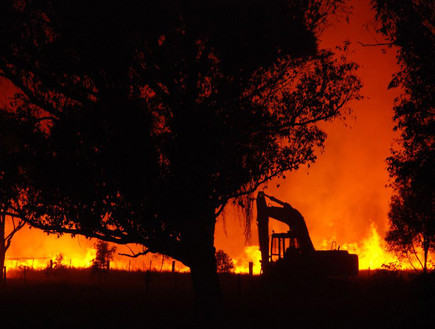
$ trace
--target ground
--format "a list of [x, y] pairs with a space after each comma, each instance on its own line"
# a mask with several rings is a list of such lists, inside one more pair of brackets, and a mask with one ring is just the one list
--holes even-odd
[[108, 273], [93, 273], [89, 270], [60, 269], [62, 270], [38, 271], [17, 272], [15, 278], [9, 278], [0, 291], [0, 327], [5, 328], [204, 328], [353, 328], [412, 328], [427, 327], [426, 321], [434, 323], [435, 315], [430, 306], [435, 296], [434, 279], [413, 277], [399, 273], [379, 272], [362, 272], [357, 278], [301, 279], [266, 279], [256, 276], [224, 274], [220, 277], [223, 291], [225, 308], [219, 318], [207, 323], [202, 322], [195, 316], [192, 290], [189, 273], [140, 272], [112, 271]]

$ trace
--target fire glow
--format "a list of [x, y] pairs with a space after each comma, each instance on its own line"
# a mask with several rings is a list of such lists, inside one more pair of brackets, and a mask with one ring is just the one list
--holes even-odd
[[[383, 265], [396, 264], [400, 263], [402, 269], [412, 269], [411, 265], [404, 262], [399, 262], [398, 258], [393, 254], [387, 251], [387, 247], [382, 237], [380, 236], [374, 223], [370, 224], [369, 236], [360, 242], [343, 244], [341, 248], [359, 256], [359, 266], [360, 270], [375, 269], [380, 269]], [[244, 247], [244, 256], [235, 259], [235, 273], [248, 273], [249, 269], [249, 262], [253, 262], [253, 274], [260, 274], [261, 268], [261, 254], [258, 246], [253, 245]], [[325, 249], [331, 245], [330, 241], [324, 240], [321, 249]]]
[[[74, 246], [74, 240], [67, 237], [58, 238], [48, 236], [47, 240], [53, 239], [53, 243], [49, 244], [38, 251], [34, 257], [13, 257], [7, 258], [5, 264], [8, 271], [22, 269], [25, 267], [37, 270], [41, 270], [58, 265], [60, 253], [62, 257], [60, 265], [70, 268], [90, 268], [97, 252], [93, 246], [93, 240], [85, 240], [81, 242], [81, 246]], [[387, 251], [386, 243], [379, 233], [375, 223], [371, 222], [366, 238], [359, 242], [345, 243], [340, 246], [334, 246], [359, 255], [359, 266], [360, 270], [374, 269], [380, 269], [383, 265], [396, 264], [400, 264], [401, 269], [412, 269], [411, 263], [405, 262], [399, 262], [398, 258], [393, 254]], [[116, 254], [110, 265], [111, 269], [131, 271], [172, 271], [173, 261], [171, 258], [156, 254], [153, 254], [136, 258], [130, 258]], [[235, 257], [230, 251], [228, 252], [234, 262], [234, 273], [239, 273], [244, 274], [249, 273], [249, 263], [253, 262], [253, 274], [257, 275], [261, 274], [261, 256], [258, 244], [244, 246], [242, 253]], [[190, 270], [181, 263], [175, 262], [175, 271], [180, 272], [186, 272]], [[332, 241], [324, 239], [318, 249], [327, 249], [331, 247]], [[56, 240], [63, 246], [60, 252]]]
[[[274, 182], [269, 185], [281, 184], [280, 190], [269, 192], [299, 209], [305, 218], [316, 249], [329, 249], [334, 239], [345, 250], [359, 255], [359, 269], [376, 269], [398, 261], [394, 255], [387, 252], [383, 237], [391, 191], [384, 188], [388, 181], [385, 159], [390, 155], [390, 148], [395, 136], [393, 130], [393, 99], [401, 92], [386, 89], [397, 68], [394, 51], [377, 47], [361, 47], [355, 42], [373, 43], [373, 33], [362, 27], [374, 17], [368, 2], [354, 2], [354, 14], [350, 20], [352, 26], [343, 21], [324, 33], [321, 47], [332, 48], [345, 39], [353, 41], [348, 57], [361, 65], [359, 74], [364, 82], [363, 94], [366, 98], [353, 106], [355, 121], [347, 121], [350, 128], [339, 122], [325, 124], [325, 130], [328, 134], [325, 151], [311, 168], [309, 173], [303, 168], [289, 175], [286, 182]], [[68, 267], [89, 268], [95, 256], [94, 241], [47, 236], [40, 232], [24, 228], [14, 239], [6, 257], [7, 270], [25, 266], [36, 269], [45, 269], [61, 253], [63, 257], [62, 264]], [[233, 259], [236, 273], [249, 273], [249, 262], [253, 262], [253, 274], [258, 275], [261, 269], [259, 248], [256, 239], [244, 244], [243, 232], [237, 224], [237, 220], [232, 219], [228, 221], [228, 230], [222, 228], [218, 221], [215, 238], [216, 248], [224, 250]], [[172, 260], [161, 255], [147, 255], [136, 259], [115, 255], [110, 268], [122, 270], [172, 271]], [[188, 271], [187, 267], [177, 261], [176, 271]], [[0, 89], [5, 96], [9, 94], [7, 86], [0, 85]], [[402, 262], [403, 270], [412, 266]], [[252, 237], [257, 235], [253, 226]], [[274, 229], [281, 231], [278, 224]]]
[[[385, 243], [379, 234], [374, 223], [370, 225], [369, 237], [360, 242], [342, 244], [341, 248], [359, 256], [359, 265], [361, 270], [370, 269], [378, 269], [385, 265], [399, 262], [397, 258], [394, 254], [387, 252]], [[172, 268], [172, 259], [158, 255], [154, 255], [145, 259], [131, 260], [126, 257], [116, 256], [111, 263], [111, 268], [121, 270], [141, 270], [170, 271]], [[244, 246], [243, 254], [239, 257], [233, 258], [234, 266], [234, 273], [249, 273], [249, 263], [253, 262], [253, 274], [258, 275], [261, 271], [261, 256], [259, 248], [257, 245]], [[25, 266], [29, 268], [42, 270], [49, 267], [51, 263], [56, 265], [58, 254], [53, 254], [47, 249], [47, 256], [43, 257], [35, 257], [11, 258], [6, 260], [6, 266], [8, 270], [21, 268]], [[84, 256], [79, 253], [71, 251], [62, 254], [63, 258], [61, 262], [63, 266], [75, 268], [90, 268], [96, 253], [94, 247], [87, 248]], [[183, 272], [188, 271], [188, 268], [178, 262], [176, 271]], [[411, 265], [401, 263], [403, 269], [410, 269]], [[324, 240], [321, 246], [326, 247], [329, 241]]]
[[5, 265], [8, 270], [14, 269], [16, 270], [25, 267], [33, 269], [39, 270], [51, 267], [57, 265], [59, 255], [63, 256], [59, 265], [65, 266], [71, 268], [88, 268], [92, 266], [92, 262], [96, 255], [95, 249], [87, 249], [85, 257], [82, 257], [78, 255], [71, 254], [65, 255], [62, 253], [48, 256], [44, 257], [33, 257], [35, 258], [28, 257], [6, 258]]
[[[96, 258], [95, 239], [85, 239], [81, 237], [70, 238], [69, 236], [65, 236], [57, 237], [53, 235], [46, 236], [43, 232], [36, 230], [29, 230], [26, 226], [22, 231], [18, 232], [6, 256], [5, 264], [7, 272], [14, 271], [19, 271], [25, 268], [37, 270], [41, 270], [59, 267], [81, 269], [92, 268], [93, 260]], [[173, 265], [173, 259], [159, 254], [150, 254], [136, 258], [131, 258], [117, 254], [122, 253], [130, 254], [131, 250], [121, 245], [116, 245], [117, 250], [114, 254], [114, 258], [110, 262], [110, 269], [129, 271], [154, 271], [158, 272], [171, 271], [173, 266], [175, 271], [180, 272], [187, 272], [189, 269], [181, 263], [176, 261]], [[135, 246], [129, 247], [134, 250]]]
[[[385, 265], [391, 264], [399, 262], [398, 258], [393, 254], [388, 252], [386, 248], [386, 244], [382, 238], [379, 234], [376, 227], [374, 223], [371, 223], [369, 232], [369, 236], [360, 243], [355, 243], [343, 244], [342, 249], [347, 250], [352, 253], [355, 253], [359, 255], [359, 265], [360, 269], [378, 269]], [[401, 263], [402, 268], [410, 268], [410, 265], [404, 264], [406, 263]]]

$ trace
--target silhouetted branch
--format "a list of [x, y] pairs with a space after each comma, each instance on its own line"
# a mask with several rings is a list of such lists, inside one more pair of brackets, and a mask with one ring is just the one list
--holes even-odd
[[282, 171], [278, 171], [276, 172], [266, 176], [264, 179], [258, 181], [250, 187], [247, 189], [231, 195], [228, 199], [238, 198], [239, 197], [255, 192], [255, 191], [259, 186], [277, 176], [282, 173]]
[[151, 251], [148, 249], [141, 252], [134, 252], [127, 244], [126, 246], [131, 252], [131, 254], [122, 253], [118, 253], [118, 255], [125, 256], [133, 258], [136, 258], [142, 255], [145, 255], [149, 253]]
[[385, 46], [391, 46], [395, 44], [391, 42], [383, 43], [379, 43], [369, 44], [363, 43], [358, 41], [357, 43], [364, 47], [368, 47]]
[[88, 238], [96, 238], [102, 240], [108, 241], [119, 244], [138, 243], [134, 238], [129, 236], [126, 234], [119, 234], [119, 231], [112, 230], [100, 228], [100, 232], [93, 232], [85, 231], [79, 228], [70, 228], [62, 227], [59, 225], [52, 225], [39, 223], [29, 218], [23, 214], [18, 215], [13, 213], [13, 216], [20, 218], [31, 226], [42, 230], [48, 233], [67, 234], [77, 235], [82, 235]]
[[[6, 216], [8, 216], [12, 217], [12, 223], [13, 227], [11, 231], [7, 235], [3, 237], [4, 245], [4, 250], [8, 250], [9, 246], [10, 247], [13, 236], [23, 227], [24, 227], [25, 223], [20, 217], [14, 216], [16, 215], [7, 211], [0, 211], [0, 224], [2, 227], [2, 231], [4, 235], [4, 230], [5, 226]], [[14, 219], [18, 219], [18, 221], [16, 220]]]
[[410, 251], [406, 251], [406, 256], [408, 260], [409, 264], [410, 263], [414, 270], [415, 271], [417, 272], [417, 269], [413, 263], [410, 257], [409, 252]]
[[217, 212], [215, 213], [215, 217], [217, 217], [221, 214], [224, 209], [226, 205], [228, 200], [226, 199], [227, 200], [223, 201], [219, 207]]
[[20, 214], [15, 213], [8, 211], [0, 211], [0, 215], [3, 215], [12, 217], [22, 219]]
[[39, 122], [47, 120], [56, 120], [56, 118], [54, 117], [42, 117], [40, 118], [35, 118], [34, 120], [37, 122]]
[[90, 96], [97, 97], [97, 95], [96, 94], [89, 91], [86, 91], [87, 97], [76, 92], [71, 88], [66, 87], [60, 83], [56, 83], [56, 89], [62, 93], [65, 96], [71, 100], [75, 101], [82, 104], [83, 105], [90, 105], [95, 103], [88, 97]]
[[414, 243], [412, 243], [411, 248], [412, 246], [412, 250], [414, 255], [421, 267], [421, 268], [425, 268], [424, 267], [419, 257], [418, 256], [416, 249], [415, 251]]
[[20, 218], [17, 224], [13, 218], [12, 223], [13, 223], [13, 227], [12, 231], [4, 238], [7, 240], [11, 240], [14, 234], [19, 231], [23, 226], [24, 228], [25, 222]]
[[29, 88], [23, 83], [21, 79], [17, 78], [12, 72], [2, 67], [3, 73], [0, 72], [0, 76], [2, 76], [11, 81], [16, 87], [20, 89], [29, 100], [33, 104], [36, 106], [58, 118], [62, 117], [62, 112], [56, 109], [43, 100], [41, 99], [32, 92], [30, 88]]

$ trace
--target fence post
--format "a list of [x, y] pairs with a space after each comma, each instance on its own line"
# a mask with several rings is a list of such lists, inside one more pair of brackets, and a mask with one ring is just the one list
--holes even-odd
[[253, 276], [253, 262], [249, 262], [249, 275], [252, 276]]
[[145, 277], [146, 293], [147, 294], [149, 294], [150, 286], [150, 271], [148, 271], [150, 270], [146, 271]]
[[2, 282], [5, 287], [6, 284], [6, 270], [7, 270], [6, 266], [3, 266], [2, 273]]

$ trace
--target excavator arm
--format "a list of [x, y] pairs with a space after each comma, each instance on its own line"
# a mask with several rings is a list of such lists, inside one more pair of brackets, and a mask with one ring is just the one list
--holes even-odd
[[[262, 256], [263, 269], [268, 266], [269, 258], [269, 231], [268, 226], [269, 222], [269, 218], [272, 218], [288, 225], [290, 231], [297, 239], [302, 253], [309, 253], [315, 250], [309, 235], [305, 220], [298, 210], [290, 206], [291, 205], [271, 196], [266, 195], [264, 192], [258, 192], [257, 199], [257, 218], [259, 239], [260, 249]], [[268, 206], [266, 202], [266, 197], [272, 201], [278, 203], [282, 207]]]

